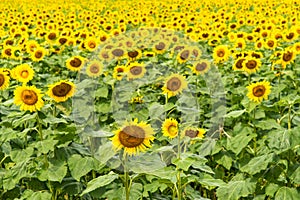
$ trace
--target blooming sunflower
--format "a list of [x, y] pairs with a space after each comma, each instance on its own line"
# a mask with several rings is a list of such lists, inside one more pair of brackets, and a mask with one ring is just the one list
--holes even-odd
[[243, 68], [243, 63], [245, 60], [245, 58], [241, 57], [239, 58], [237, 58], [234, 63], [233, 68], [233, 70], [242, 70]]
[[27, 83], [29, 81], [33, 79], [34, 75], [34, 70], [27, 64], [20, 64], [22, 65], [18, 65], [17, 67], [12, 70], [12, 77], [16, 79], [18, 81], [23, 83]]
[[121, 65], [117, 65], [114, 69], [113, 76], [114, 79], [118, 80], [122, 80], [123, 77], [127, 70], [126, 66]]
[[168, 77], [167, 77], [166, 81], [162, 89], [163, 90], [163, 94], [167, 94], [168, 97], [171, 97], [176, 95], [182, 92], [183, 90], [183, 89], [187, 88], [187, 82], [184, 76], [178, 74], [174, 74]]
[[117, 151], [121, 149], [124, 149], [124, 154], [130, 156], [139, 154], [140, 152], [144, 152], [146, 149], [151, 147], [151, 143], [154, 139], [154, 131], [150, 125], [145, 122], [142, 121], [138, 123], [138, 119], [134, 119], [134, 121], [126, 122], [125, 122], [124, 126], [116, 131], [115, 130], [115, 135], [111, 138], [114, 149]]
[[42, 109], [40, 108], [44, 105], [44, 101], [42, 100], [42, 96], [41, 91], [34, 86], [30, 86], [22, 85], [24, 86], [19, 86], [15, 89], [14, 94], [14, 102], [16, 105], [20, 105], [20, 109], [25, 111], [28, 110], [31, 112], [32, 112]]
[[176, 57], [179, 63], [184, 63], [188, 61], [191, 56], [191, 50], [189, 48], [185, 48], [181, 50], [177, 55], [177, 57]]
[[103, 71], [103, 66], [99, 61], [95, 60], [94, 60], [90, 62], [87, 67], [86, 70], [87, 75], [91, 77], [97, 77], [101, 75]]
[[132, 50], [127, 52], [127, 56], [129, 60], [136, 60], [140, 58], [141, 58], [142, 54], [141, 50], [137, 49], [136, 50]]
[[198, 137], [199, 138], [203, 138], [206, 131], [204, 129], [191, 127], [186, 127], [183, 131], [183, 136], [188, 136], [186, 137], [194, 138]]
[[67, 68], [73, 71], [80, 71], [81, 69], [84, 65], [85, 58], [84, 58], [80, 56], [74, 56], [70, 58], [66, 61], [66, 64]]
[[247, 95], [250, 100], [257, 102], [262, 102], [263, 99], [267, 100], [268, 99], [268, 95], [271, 93], [271, 87], [269, 82], [267, 81], [260, 81], [262, 82], [253, 83], [248, 86], [247, 85], [248, 93]]
[[110, 53], [112, 56], [114, 58], [118, 60], [122, 59], [126, 56], [126, 52], [124, 48], [120, 47], [115, 48], [111, 49]]
[[6, 69], [1, 68], [0, 71], [0, 90], [4, 90], [5, 89], [9, 86], [10, 80], [10, 78], [8, 74], [7, 73]]
[[255, 72], [261, 67], [261, 63], [260, 59], [255, 58], [250, 56], [246, 56], [248, 57], [245, 57], [245, 59], [242, 63], [243, 69], [244, 70], [248, 73], [251, 74], [249, 73], [253, 73]]
[[193, 72], [198, 75], [201, 74], [203, 74], [207, 72], [210, 68], [210, 62], [207, 60], [202, 60], [200, 61], [195, 63], [192, 68]]
[[98, 43], [97, 44], [97, 39], [92, 37], [87, 38], [84, 42], [84, 45], [86, 49], [90, 51], [95, 51], [93, 50], [97, 49]]
[[33, 52], [31, 55], [32, 62], [33, 61], [38, 62], [42, 60], [43, 60], [43, 59], [46, 54], [46, 50], [42, 47], [37, 47]]
[[223, 62], [228, 60], [230, 55], [230, 52], [227, 46], [225, 45], [220, 45], [216, 47], [215, 46], [213, 53], [213, 58], [216, 64], [217, 63]]
[[48, 86], [49, 88], [47, 94], [57, 102], [63, 102], [67, 100], [74, 95], [75, 89], [75, 85], [71, 82], [63, 80], [62, 80], [58, 82]]
[[284, 50], [286, 51], [282, 52], [281, 59], [280, 61], [284, 68], [285, 68], [286, 65], [294, 61], [294, 60], [296, 56], [296, 54], [293, 49], [287, 49], [289, 50]]
[[172, 118], [169, 118], [165, 120], [162, 125], [162, 131], [163, 135], [169, 137], [169, 138], [173, 138], [177, 136], [178, 134], [178, 124], [177, 120]]
[[142, 78], [146, 72], [146, 70], [145, 65], [137, 62], [134, 62], [130, 63], [127, 67], [127, 76], [128, 80], [136, 79], [138, 78]]

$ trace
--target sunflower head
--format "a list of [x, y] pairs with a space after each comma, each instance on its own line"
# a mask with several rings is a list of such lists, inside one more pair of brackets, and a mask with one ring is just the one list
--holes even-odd
[[122, 65], [117, 65], [114, 69], [113, 74], [113, 78], [120, 81], [121, 80], [122, 80], [125, 74], [126, 73], [127, 73], [128, 68], [126, 66]]
[[198, 75], [199, 74], [205, 74], [210, 68], [210, 62], [207, 60], [202, 60], [197, 62], [193, 65], [192, 69], [194, 73]]
[[101, 75], [103, 71], [103, 66], [99, 61], [95, 60], [92, 61], [87, 65], [86, 72], [88, 76], [93, 77], [97, 77]]
[[203, 138], [206, 131], [204, 129], [191, 127], [186, 127], [183, 131], [183, 136], [186, 136], [192, 139], [195, 138]]
[[71, 82], [63, 80], [62, 80], [58, 82], [48, 86], [48, 88], [49, 88], [47, 93], [48, 95], [49, 96], [57, 102], [63, 102], [67, 100], [74, 95], [75, 89], [75, 85]]
[[14, 102], [16, 105], [20, 105], [20, 109], [25, 111], [28, 110], [31, 112], [33, 112], [42, 109], [40, 108], [44, 105], [44, 101], [42, 100], [42, 96], [41, 91], [34, 86], [28, 86], [24, 85], [16, 88], [14, 92]]
[[163, 135], [168, 137], [171, 138], [175, 138], [178, 134], [178, 124], [177, 120], [172, 118], [169, 118], [165, 120], [162, 125], [162, 131]]
[[74, 56], [70, 58], [66, 61], [66, 64], [67, 68], [73, 71], [80, 71], [81, 69], [82, 67], [83, 69], [85, 58], [84, 58], [80, 56]]
[[19, 81], [19, 82], [26, 83], [33, 79], [34, 75], [34, 70], [27, 64], [20, 64], [22, 65], [18, 65], [17, 67], [12, 70], [12, 77]]
[[247, 95], [250, 100], [261, 103], [263, 99], [267, 100], [268, 99], [268, 95], [271, 93], [271, 87], [269, 82], [267, 81], [263, 81], [261, 82], [253, 83], [248, 86], [247, 85], [248, 93]]
[[146, 149], [151, 147], [151, 143], [154, 139], [154, 131], [150, 125], [143, 121], [139, 122], [136, 118], [135, 120], [129, 122], [125, 122], [124, 126], [115, 131], [115, 135], [111, 138], [113, 146], [116, 151], [123, 149], [124, 149], [124, 154], [130, 156], [139, 154], [139, 152], [143, 152], [147, 150]]
[[42, 47], [37, 47], [33, 52], [31, 55], [31, 58], [32, 60], [37, 62], [43, 60], [43, 59], [46, 54], [46, 50]]
[[242, 61], [243, 71], [244, 69], [247, 73], [251, 74], [249, 73], [253, 73], [255, 72], [261, 67], [261, 63], [260, 59], [257, 59], [250, 56], [247, 56], [243, 62]]
[[127, 74], [128, 80], [136, 79], [138, 78], [142, 78], [146, 72], [146, 70], [145, 65], [137, 62], [134, 62], [130, 63], [127, 67]]
[[213, 56], [215, 63], [218, 63], [223, 62], [228, 60], [230, 55], [230, 52], [227, 46], [225, 45], [220, 45], [216, 47], [215, 48], [213, 52]]
[[9, 86], [10, 80], [10, 76], [8, 74], [9, 71], [6, 71], [6, 69], [0, 68], [0, 90], [4, 90], [5, 89]]
[[167, 78], [164, 85], [162, 89], [163, 90], [163, 94], [167, 94], [168, 98], [169, 97], [175, 96], [183, 91], [183, 89], [187, 88], [188, 83], [187, 82], [184, 76], [183, 76], [179, 74], [174, 74], [168, 77]]

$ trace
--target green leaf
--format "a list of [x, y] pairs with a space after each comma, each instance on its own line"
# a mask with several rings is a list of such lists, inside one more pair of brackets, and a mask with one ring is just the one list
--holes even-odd
[[259, 121], [256, 125], [256, 127], [261, 128], [263, 130], [279, 129], [282, 129], [282, 127], [277, 123], [275, 119], [266, 119], [268, 120], [263, 120]]
[[299, 199], [300, 195], [296, 188], [281, 187], [277, 192], [275, 196], [275, 200], [294, 200]]
[[275, 193], [278, 191], [279, 187], [279, 185], [272, 183], [271, 183], [267, 185], [265, 191], [266, 194], [271, 197], [274, 197]]
[[164, 108], [164, 106], [156, 102], [152, 104], [149, 109], [149, 117], [150, 115], [152, 119], [159, 118], [165, 113]]
[[103, 114], [108, 113], [111, 111], [111, 107], [110, 103], [106, 102], [103, 102], [97, 105], [96, 106], [96, 111], [98, 112], [105, 113]]
[[232, 165], [233, 160], [228, 152], [221, 152], [221, 153], [216, 155], [215, 158], [217, 163], [223, 166], [228, 170], [230, 170], [230, 169]]
[[44, 181], [48, 180], [51, 181], [57, 181], [61, 183], [63, 179], [66, 175], [67, 174], [67, 170], [66, 163], [64, 162], [57, 162], [51, 163], [50, 161], [49, 165], [50, 166], [46, 169], [41, 170], [39, 175], [38, 176], [39, 180]]
[[81, 196], [95, 190], [96, 189], [105, 186], [109, 184], [119, 177], [118, 174], [113, 173], [115, 172], [110, 172], [109, 174], [98, 177], [94, 179], [89, 182], [88, 181], [87, 187], [81, 194]]
[[226, 186], [226, 183], [220, 179], [217, 179], [208, 174], [202, 173], [204, 174], [202, 174], [197, 178], [197, 182], [198, 182], [205, 187], [210, 190], [210, 189], [214, 189], [214, 188], [222, 186]]
[[130, 170], [136, 173], [148, 173], [149, 171], [153, 171], [161, 169], [163, 169], [166, 165], [161, 159], [159, 155], [157, 154], [141, 154], [141, 155], [129, 158], [128, 161], [128, 166]]
[[230, 118], [230, 117], [235, 118], [236, 118], [242, 115], [246, 110], [245, 108], [244, 110], [240, 110], [234, 111], [231, 112], [226, 114], [225, 117]]
[[55, 148], [55, 145], [59, 142], [58, 140], [48, 139], [47, 140], [39, 141], [35, 143], [35, 148], [37, 148], [38, 149], [40, 153], [46, 154], [50, 151], [52, 151], [53, 152]]
[[291, 177], [290, 177], [292, 181], [296, 184], [300, 184], [300, 168], [298, 165], [298, 168], [292, 173]]
[[31, 190], [26, 190], [23, 194], [21, 198], [18, 200], [28, 200], [26, 199], [35, 200], [51, 200], [52, 195], [49, 193], [45, 191], [42, 191], [34, 192]]
[[252, 133], [249, 133], [251, 132], [247, 130], [249, 129], [243, 129], [243, 131], [237, 135], [231, 138], [227, 139], [227, 143], [226, 147], [227, 149], [232, 151], [233, 152], [237, 155], [245, 148], [252, 139], [256, 137], [256, 134]]
[[105, 85], [101, 85], [101, 87], [98, 87], [95, 93], [95, 97], [100, 97], [107, 98], [108, 94], [109, 90], [108, 92], [108, 87]]
[[243, 172], [249, 173], [249, 174], [253, 175], [261, 171], [266, 169], [267, 168], [269, 163], [273, 161], [274, 154], [266, 154], [261, 156], [255, 157], [252, 159], [251, 159], [249, 163], [239, 169]]
[[216, 140], [212, 138], [205, 138], [203, 141], [203, 142], [199, 150], [197, 151], [201, 154], [199, 155], [205, 156], [209, 155], [213, 152], [216, 145]]
[[245, 179], [247, 180], [239, 181], [232, 181], [230, 182], [226, 185], [220, 186], [217, 190], [216, 194], [218, 198], [218, 200], [237, 200], [241, 198], [239, 197], [246, 197], [249, 195], [254, 193], [255, 191], [255, 187], [256, 183], [255, 182], [251, 182], [250, 179]]
[[144, 172], [147, 174], [156, 176], [160, 178], [161, 179], [165, 179], [169, 180], [173, 183], [175, 184], [177, 180], [176, 176], [176, 172], [173, 168], [169, 167], [164, 167], [166, 168], [158, 169], [159, 170]]
[[83, 157], [77, 154], [73, 155], [68, 159], [68, 161], [69, 169], [73, 178], [78, 181], [80, 181], [80, 178], [85, 175], [94, 168], [94, 159], [90, 157]]
[[35, 150], [31, 147], [27, 147], [26, 149], [19, 150], [15, 150], [11, 151], [10, 158], [11, 156], [12, 161], [17, 162], [15, 163], [22, 162], [27, 159], [31, 157], [33, 155], [34, 151]]

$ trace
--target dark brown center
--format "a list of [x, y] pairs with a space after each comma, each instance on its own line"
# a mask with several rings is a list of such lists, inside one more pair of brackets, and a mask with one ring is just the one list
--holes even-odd
[[158, 43], [160, 44], [155, 45], [155, 48], [158, 50], [163, 50], [165, 47], [166, 46], [165, 43], [161, 42]]
[[292, 59], [293, 55], [293, 53], [291, 52], [286, 52], [288, 53], [284, 53], [282, 59], [286, 62], [290, 61]]
[[130, 68], [130, 73], [137, 76], [138, 74], [139, 76], [142, 72], [142, 67], [138, 66], [134, 66]]
[[5, 78], [3, 74], [0, 74], [0, 87], [4, 84], [5, 80]]
[[250, 60], [246, 63], [246, 67], [249, 69], [253, 69], [256, 68], [257, 64], [258, 63], [254, 60]]
[[131, 51], [133, 52], [128, 52], [128, 56], [131, 58], [133, 58], [137, 57], [139, 53], [137, 52], [139, 51]]
[[56, 33], [51, 33], [48, 35], [48, 39], [53, 40], [56, 38]]
[[35, 57], [39, 59], [40, 58], [44, 55], [43, 54], [41, 51], [37, 51], [36, 53], [35, 51]]
[[237, 65], [235, 65], [237, 69], [241, 69], [243, 67], [242, 64], [243, 63], [245, 59], [241, 58], [243, 59], [239, 59], [236, 64]]
[[200, 72], [205, 70], [207, 67], [207, 63], [203, 62], [202, 63], [198, 63], [196, 66], [196, 70]]
[[77, 68], [81, 66], [82, 62], [79, 58], [73, 58], [75, 59], [71, 60], [70, 65], [73, 67]]
[[194, 130], [186, 130], [185, 133], [185, 135], [191, 138], [195, 138], [198, 134], [198, 131]]
[[183, 61], [184, 60], [188, 59], [190, 53], [189, 50], [185, 50], [180, 53], [180, 57]]
[[66, 43], [67, 41], [67, 39], [65, 38], [60, 38], [59, 41], [60, 44], [62, 45]]
[[217, 53], [218, 57], [223, 57], [225, 55], [225, 51], [222, 49], [218, 50]]
[[130, 148], [138, 147], [139, 145], [143, 143], [145, 136], [145, 132], [141, 127], [134, 125], [129, 125], [131, 126], [126, 126], [119, 134], [119, 140], [121, 144], [125, 147]]
[[72, 87], [72, 86], [66, 83], [61, 83], [61, 84], [54, 87], [53, 87], [52, 91], [53, 95], [57, 96], [58, 97], [63, 97], [65, 96], [71, 91]]
[[96, 64], [92, 64], [94, 65], [90, 66], [90, 72], [94, 74], [96, 74], [100, 71], [100, 67]]
[[112, 52], [113, 55], [118, 57], [123, 56], [124, 52], [122, 49], [114, 49]]
[[181, 81], [180, 79], [176, 77], [172, 77], [167, 83], [167, 89], [171, 91], [177, 91], [181, 86]]
[[28, 105], [32, 105], [36, 104], [37, 100], [38, 102], [38, 97], [36, 93], [34, 91], [30, 90], [24, 90], [21, 95], [21, 98], [24, 103]]
[[262, 85], [261, 85], [254, 87], [252, 91], [253, 95], [256, 97], [260, 97], [264, 95], [265, 93], [266, 88]]

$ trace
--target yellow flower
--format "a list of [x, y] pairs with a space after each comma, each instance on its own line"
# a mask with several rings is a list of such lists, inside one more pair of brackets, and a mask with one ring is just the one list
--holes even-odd
[[207, 132], [204, 129], [191, 127], [186, 127], [183, 131], [183, 136], [188, 136], [186, 137], [194, 138], [198, 137], [199, 138], [203, 138], [205, 133]]
[[19, 86], [15, 89], [14, 94], [14, 102], [16, 105], [20, 105], [20, 109], [25, 111], [28, 110], [31, 112], [32, 112], [42, 109], [40, 108], [44, 105], [44, 101], [42, 100], [42, 96], [41, 91], [34, 86], [30, 86], [22, 85], [24, 86]]
[[97, 39], [92, 37], [87, 38], [84, 42], [84, 45], [87, 50], [92, 51], [96, 50], [98, 46]]
[[32, 62], [33, 61], [37, 62], [42, 60], [43, 60], [43, 59], [46, 54], [46, 50], [42, 47], [37, 47], [33, 52], [31, 55]]
[[67, 68], [73, 71], [80, 71], [81, 69], [82, 67], [83, 69], [85, 58], [84, 58], [80, 56], [74, 56], [70, 58], [66, 61], [66, 64]]
[[210, 68], [210, 62], [207, 60], [200, 60], [202, 61], [196, 62], [195, 63], [192, 68], [192, 70], [195, 74], [199, 75], [200, 74], [205, 74]]
[[95, 60], [94, 60], [89, 63], [88, 64], [86, 70], [87, 75], [91, 77], [97, 77], [101, 75], [103, 71], [103, 66], [99, 61]]
[[214, 49], [213, 54], [213, 58], [216, 64], [217, 63], [223, 62], [228, 60], [230, 55], [230, 52], [227, 46], [225, 45], [220, 45], [215, 48]]
[[163, 94], [167, 94], [168, 98], [174, 96], [175, 96], [183, 91], [183, 89], [187, 88], [188, 83], [187, 82], [184, 76], [178, 74], [174, 74], [168, 77], [167, 77], [166, 81], [162, 89], [163, 90]]
[[67, 100], [74, 95], [75, 89], [75, 85], [71, 82], [63, 80], [60, 81], [51, 85], [49, 85], [49, 88], [47, 94], [49, 96], [57, 102], [63, 102]]
[[244, 69], [247, 73], [251, 74], [249, 73], [253, 73], [255, 72], [261, 67], [261, 63], [260, 59], [257, 59], [250, 56], [247, 56], [243, 62], [242, 61], [243, 71]]
[[130, 156], [139, 154], [141, 152], [145, 152], [147, 148], [151, 148], [151, 143], [154, 139], [154, 131], [150, 125], [145, 122], [142, 121], [138, 123], [137, 119], [133, 120], [135, 121], [125, 122], [125, 123], [123, 127], [118, 129], [119, 130], [115, 131], [115, 135], [111, 138], [113, 146], [116, 151], [123, 149], [124, 149], [124, 154]]
[[248, 93], [247, 95], [250, 100], [257, 102], [262, 102], [263, 99], [267, 100], [268, 98], [268, 96], [271, 92], [271, 87], [269, 82], [267, 81], [263, 81], [261, 82], [253, 83], [248, 86], [247, 85]]
[[33, 79], [34, 75], [34, 70], [27, 64], [22, 64], [18, 66], [12, 70], [12, 77], [20, 82], [25, 83], [26, 83]]
[[0, 90], [4, 90], [5, 89], [9, 86], [10, 80], [10, 78], [7, 72], [10, 72], [5, 69], [1, 68], [0, 69]]
[[117, 80], [122, 80], [122, 79], [124, 75], [127, 71], [127, 70], [126, 66], [120, 65], [119, 65], [115, 67], [114, 70], [113, 74], [113, 78]]
[[128, 80], [136, 79], [138, 78], [142, 78], [146, 72], [146, 68], [145, 68], [144, 64], [142, 64], [137, 62], [134, 62], [130, 63], [127, 67], [127, 76]]
[[172, 139], [173, 138], [177, 136], [178, 134], [178, 124], [177, 120], [172, 118], [167, 118], [169, 119], [166, 119], [162, 125], [162, 131], [163, 135], [168, 137]]

